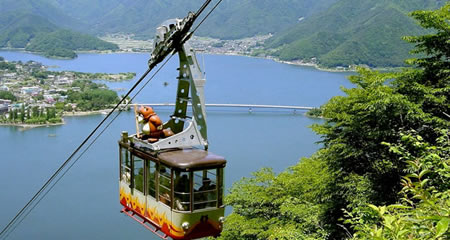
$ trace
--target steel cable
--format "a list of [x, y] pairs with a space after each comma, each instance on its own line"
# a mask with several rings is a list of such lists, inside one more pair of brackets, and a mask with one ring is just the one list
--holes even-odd
[[[45, 183], [39, 190], [27, 203], [6, 226], [0, 233], [0, 238], [6, 239], [40, 202], [66, 174], [74, 165], [87, 151], [106, 130], [115, 120], [120, 115], [121, 109], [116, 115], [81, 153], [68, 168], [64, 171], [62, 175], [58, 177], [56, 181], [53, 181], [65, 167], [105, 122], [120, 106], [125, 100], [145, 78], [150, 73], [153, 68], [149, 68], [133, 86], [98, 125], [94, 129], [83, 141], [69, 157]], [[158, 69], [152, 76], [138, 91], [131, 99], [132, 101], [166, 64], [173, 56], [173, 53]], [[216, 4], [195, 28], [191, 33], [191, 36], [217, 7], [223, 0], [219, 0]], [[209, 4], [210, 0], [208, 0], [200, 9], [197, 13], [197, 16], [204, 10], [207, 4]], [[47, 191], [45, 191], [52, 182], [54, 182]], [[38, 199], [36, 203], [32, 203]], [[126, 106], [130, 105], [128, 102]], [[28, 210], [27, 210], [30, 206], [32, 207]], [[15, 225], [12, 229], [10, 228]], [[8, 229], [11, 229], [9, 232]]]

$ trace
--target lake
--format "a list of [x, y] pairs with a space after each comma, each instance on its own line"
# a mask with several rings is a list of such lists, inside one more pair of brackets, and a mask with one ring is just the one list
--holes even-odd
[[[125, 130], [134, 133], [134, 120], [132, 112], [123, 112], [110, 127], [11, 235], [8, 239], [160, 239], [120, 212], [121, 208], [118, 199], [118, 141], [121, 131]], [[303, 112], [254, 110], [250, 114], [247, 110], [220, 109], [208, 109], [208, 132], [210, 151], [223, 156], [229, 161], [224, 175], [227, 189], [236, 181], [263, 167], [272, 167], [277, 173], [297, 163], [301, 157], [308, 157], [320, 147], [315, 143], [321, 139], [307, 127], [323, 120], [304, 117]], [[198, 55], [198, 59], [206, 73], [205, 97], [207, 103], [233, 103], [256, 104], [293, 105], [318, 107], [334, 96], [342, 94], [340, 87], [352, 87], [346, 78], [350, 73], [335, 73], [319, 71], [313, 68], [282, 64], [270, 60], [235, 56], [209, 55]], [[0, 201], [0, 227], [3, 228], [102, 119], [104, 114], [80, 117], [66, 117], [64, 126], [44, 127], [22, 131], [18, 128], [0, 126], [1, 162], [0, 186], [2, 190]], [[149, 54], [80, 54], [75, 60], [56, 60], [22, 52], [0, 51], [0, 55], [10, 61], [23, 61], [34, 60], [47, 65], [58, 66], [57, 70], [116, 73], [121, 72], [137, 72], [137, 78], [131, 81], [106, 84], [114, 89], [128, 89], [146, 69]], [[136, 99], [137, 102], [154, 103], [173, 102], [175, 98], [178, 61], [175, 56]], [[171, 114], [170, 109], [155, 109], [164, 120]]]

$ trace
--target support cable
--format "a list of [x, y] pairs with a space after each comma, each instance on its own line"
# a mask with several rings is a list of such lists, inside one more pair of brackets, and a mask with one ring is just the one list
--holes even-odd
[[[87, 146], [68, 168], [58, 177], [61, 172], [97, 131], [120, 106], [126, 99], [146, 77], [150, 73], [153, 68], [148, 68], [144, 74], [140, 78], [126, 94], [122, 98], [106, 116], [91, 132], [75, 150], [46, 182], [39, 190], [25, 205], [5, 227], [0, 233], [0, 238], [6, 239], [17, 227], [54, 187], [86, 152], [116, 119], [120, 115], [122, 110], [120, 109], [116, 115], [103, 129]], [[171, 54], [169, 57], [146, 82], [131, 99], [132, 101], [166, 64], [173, 56], [175, 54]], [[190, 37], [210, 15], [223, 0], [219, 0], [217, 4], [215, 5], [190, 34]], [[205, 3], [197, 13], [197, 16], [203, 11], [206, 6], [212, 0], [208, 0]], [[183, 44], [187, 39], [182, 41]], [[130, 104], [128, 102], [126, 106]]]
[[[23, 213], [23, 217], [15, 224], [14, 228], [6, 234], [5, 239], [9, 236], [9, 234], [13, 232], [29, 214], [45, 197], [53, 188], [66, 174], [90, 148], [98, 139], [109, 127], [116, 119], [122, 112], [121, 108], [119, 108], [119, 111], [114, 117], [102, 130], [87, 146], [80, 154], [69, 166], [57, 179], [57, 180], [52, 183], [49, 189], [44, 192], [43, 194], [37, 201], [28, 211]], [[146, 82], [143, 87], [141, 87], [137, 93], [131, 98], [131, 102], [138, 94], [159, 72], [167, 63], [172, 57], [174, 55], [171, 55]], [[127, 96], [123, 96], [125, 97], [118, 103], [120, 104]], [[110, 113], [115, 112], [112, 109]], [[104, 120], [108, 117], [109, 116], [106, 116]]]

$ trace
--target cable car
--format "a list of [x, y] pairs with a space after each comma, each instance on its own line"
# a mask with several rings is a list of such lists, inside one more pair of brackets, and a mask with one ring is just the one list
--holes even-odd
[[207, 151], [195, 148], [163, 151], [155, 154], [144, 147], [138, 142], [132, 141], [125, 132], [120, 143], [120, 203], [125, 207], [122, 211], [133, 217], [143, 223], [154, 225], [150, 229], [164, 239], [169, 236], [174, 239], [192, 239], [209, 236], [218, 236], [221, 231], [224, 218], [223, 193], [223, 177], [226, 160], [222, 157], [213, 154]]
[[[136, 120], [136, 134], [130, 135], [124, 131], [119, 142], [120, 168], [119, 195], [120, 203], [123, 207], [122, 212], [136, 220], [163, 239], [171, 238], [176, 239], [192, 239], [210, 236], [218, 236], [221, 232], [224, 219], [223, 191], [225, 159], [208, 151], [206, 116], [204, 97], [204, 85], [206, 81], [198, 63], [194, 50], [187, 41], [177, 48], [179, 60], [179, 70], [177, 94], [174, 113], [166, 123], [162, 123], [150, 107], [135, 108]], [[155, 42], [155, 48], [151, 59], [159, 59], [158, 53], [167, 42], [174, 43], [165, 39], [183, 27], [183, 20], [167, 20], [162, 26], [158, 27]], [[170, 34], [165, 33], [170, 29]], [[186, 109], [191, 105], [191, 110]]]

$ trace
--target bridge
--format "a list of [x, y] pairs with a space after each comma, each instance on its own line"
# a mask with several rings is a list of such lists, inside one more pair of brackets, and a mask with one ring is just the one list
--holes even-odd
[[[294, 112], [298, 110], [303, 110], [307, 111], [315, 108], [313, 107], [301, 106], [279, 105], [269, 105], [247, 104], [219, 104], [211, 103], [209, 104], [205, 104], [206, 107], [223, 108], [241, 108], [248, 109], [249, 112], [252, 112], [253, 109], [281, 109], [294, 110]], [[168, 107], [175, 106], [175, 104], [173, 103], [137, 103], [137, 105], [145, 105], [155, 107]]]

